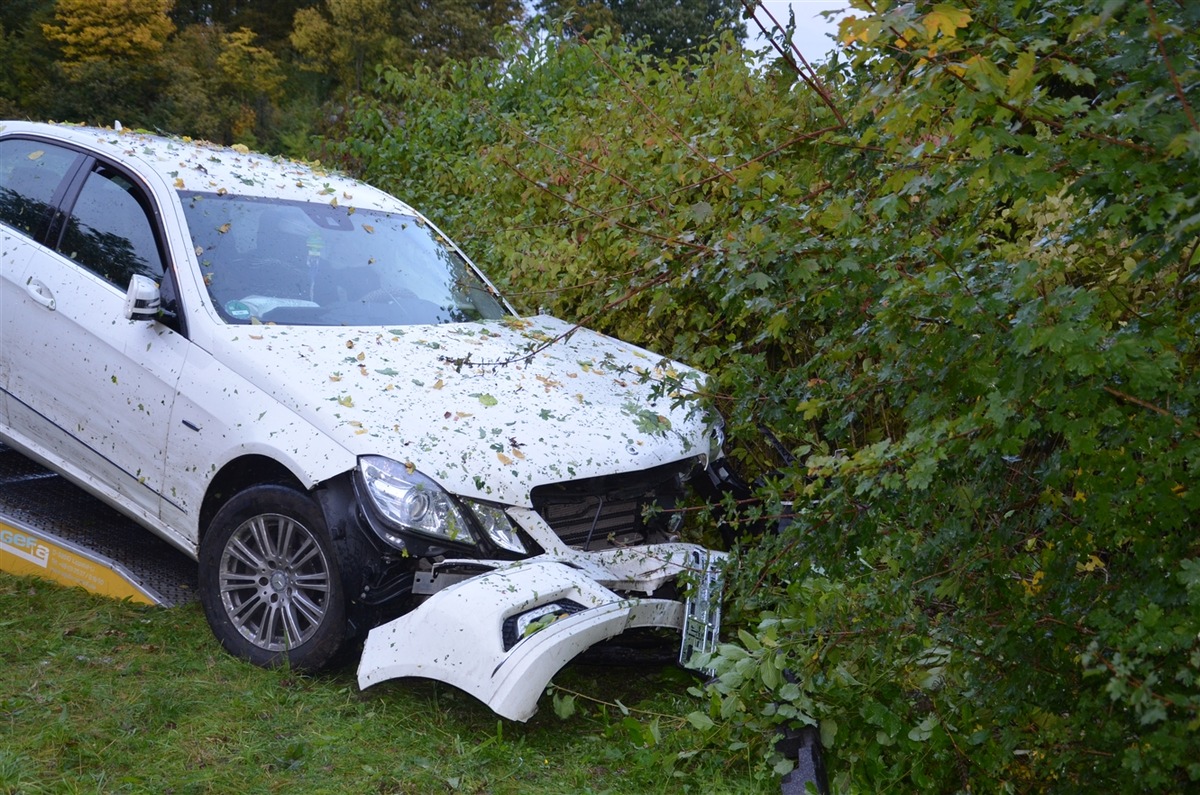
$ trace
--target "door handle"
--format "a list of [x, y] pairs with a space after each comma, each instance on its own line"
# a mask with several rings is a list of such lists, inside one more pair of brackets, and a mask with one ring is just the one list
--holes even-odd
[[53, 312], [56, 308], [56, 302], [53, 294], [49, 287], [39, 280], [31, 277], [27, 280], [26, 287], [27, 292], [34, 301], [46, 307]]

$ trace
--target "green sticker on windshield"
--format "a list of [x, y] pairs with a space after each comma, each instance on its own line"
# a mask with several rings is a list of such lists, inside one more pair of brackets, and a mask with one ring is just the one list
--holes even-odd
[[250, 319], [252, 313], [251, 308], [246, 304], [238, 300], [231, 300], [225, 304], [225, 310], [232, 318], [240, 320]]

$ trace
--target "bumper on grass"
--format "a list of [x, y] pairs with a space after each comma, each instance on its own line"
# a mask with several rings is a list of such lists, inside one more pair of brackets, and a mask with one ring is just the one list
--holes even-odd
[[[541, 557], [514, 563], [498, 563], [495, 568], [438, 590], [413, 611], [369, 632], [357, 674], [362, 688], [396, 677], [423, 677], [445, 682], [470, 693], [502, 717], [525, 722], [536, 712], [538, 700], [553, 676], [573, 658], [590, 647], [632, 629], [646, 627], [665, 628], [681, 633], [681, 661], [686, 665], [693, 654], [711, 651], [719, 626], [720, 566], [725, 556], [689, 545], [675, 544], [582, 556], [579, 560]], [[688, 600], [630, 596], [630, 592], [654, 593], [663, 583], [687, 573], [697, 582]]]

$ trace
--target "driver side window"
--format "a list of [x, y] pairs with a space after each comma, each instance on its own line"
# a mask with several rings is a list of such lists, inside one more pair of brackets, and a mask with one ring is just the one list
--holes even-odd
[[145, 275], [157, 281], [162, 279], [164, 265], [149, 201], [142, 189], [122, 173], [103, 164], [97, 164], [86, 180], [69, 217], [58, 249], [63, 254], [124, 291], [135, 274]]

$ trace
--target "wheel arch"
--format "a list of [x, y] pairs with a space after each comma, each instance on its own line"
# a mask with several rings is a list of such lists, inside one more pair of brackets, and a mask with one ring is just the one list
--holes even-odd
[[[213, 531], [214, 521], [231, 500], [251, 489], [264, 486], [282, 487], [310, 500], [314, 509], [321, 516], [335, 555], [335, 568], [344, 591], [345, 642], [351, 642], [384, 619], [395, 617], [397, 609], [394, 603], [364, 603], [361, 598], [366, 584], [373, 583], [377, 586], [390, 582], [382, 552], [366, 530], [359, 525], [352, 480], [353, 470], [344, 471], [309, 486], [282, 462], [264, 454], [246, 454], [231, 460], [214, 475], [205, 493], [199, 517], [201, 540]], [[411, 574], [406, 587], [396, 598], [405, 598], [411, 586]], [[198, 549], [202, 549], [202, 541], [197, 542]]]
[[235, 495], [252, 486], [270, 484], [286, 485], [301, 493], [306, 493], [310, 491], [290, 469], [279, 461], [261, 454], [247, 454], [231, 460], [224, 465], [211, 480], [205, 493], [199, 515], [199, 539], [207, 533], [213, 518], [223, 505]]

